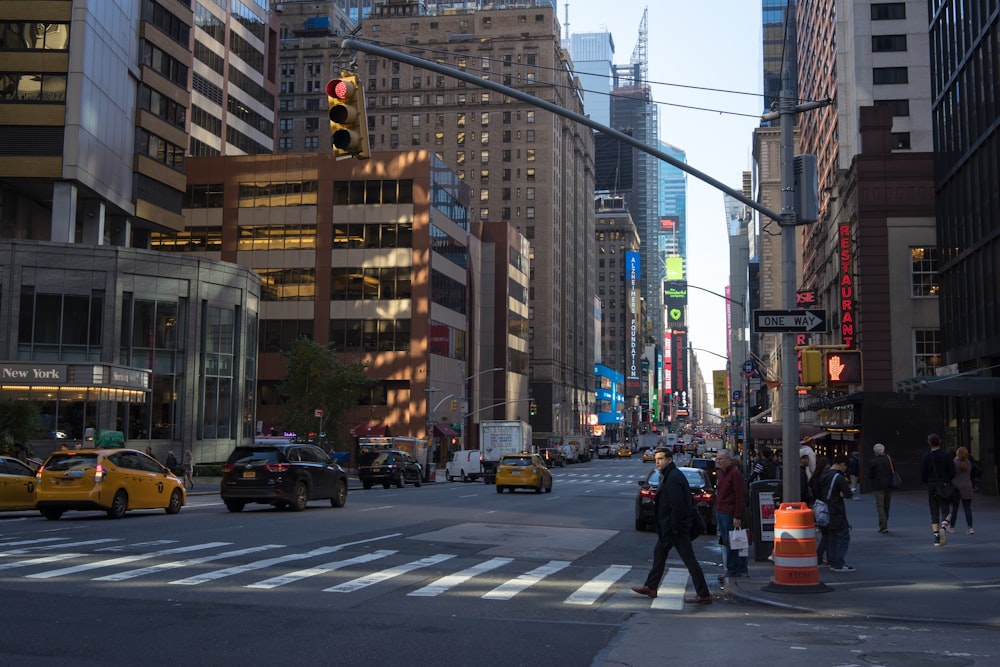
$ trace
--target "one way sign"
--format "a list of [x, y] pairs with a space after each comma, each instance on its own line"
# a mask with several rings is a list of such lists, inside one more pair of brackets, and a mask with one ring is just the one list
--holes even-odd
[[826, 310], [795, 310], [769, 311], [755, 310], [753, 320], [753, 333], [829, 333]]

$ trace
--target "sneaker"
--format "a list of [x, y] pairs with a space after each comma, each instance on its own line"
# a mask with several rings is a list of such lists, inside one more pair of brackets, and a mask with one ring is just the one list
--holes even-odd
[[887, 528], [883, 528], [878, 531], [882, 534], [888, 534], [889, 532], [889, 530]]
[[939, 529], [938, 535], [940, 546], [944, 546], [947, 542], [947, 526], [943, 523], [940, 530]]
[[855, 568], [845, 563], [840, 567], [832, 567], [829, 569], [833, 572], [844, 573], [854, 572]]
[[967, 529], [967, 534], [971, 535], [975, 532], [973, 528], [971, 527]]
[[941, 537], [940, 533], [935, 533], [933, 545], [936, 546], [941, 546]]

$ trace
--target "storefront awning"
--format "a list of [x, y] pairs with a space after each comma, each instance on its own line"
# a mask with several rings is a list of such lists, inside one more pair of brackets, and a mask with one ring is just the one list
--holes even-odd
[[433, 429], [435, 435], [447, 437], [454, 437], [458, 435], [458, 432], [453, 429], [450, 425], [446, 424], [436, 424]]
[[351, 437], [360, 437], [383, 436], [387, 435], [388, 428], [387, 425], [381, 424], [358, 424], [351, 429]]

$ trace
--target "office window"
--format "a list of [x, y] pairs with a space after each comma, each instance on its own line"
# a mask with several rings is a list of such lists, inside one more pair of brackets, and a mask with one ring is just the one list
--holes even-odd
[[891, 150], [907, 150], [911, 148], [910, 132], [895, 132], [891, 134]]
[[483, 164], [487, 164], [489, 160], [489, 151], [485, 150], [481, 152], [480, 158], [480, 162]]
[[489, 132], [484, 130], [481, 134], [480, 142], [482, 146], [487, 146], [489, 143]]
[[278, 146], [279, 150], [291, 150], [293, 147], [293, 137], [279, 137], [278, 142]]
[[905, 34], [900, 35], [872, 35], [872, 52], [903, 52], [907, 50], [907, 38]]
[[530, 110], [526, 112], [526, 120], [527, 124], [534, 124], [535, 122], [535, 112], [534, 110]]
[[935, 369], [942, 365], [940, 330], [914, 330], [914, 368], [916, 376], [935, 376]]
[[909, 106], [909, 100], [905, 99], [888, 99], [884, 100], [875, 100], [874, 102], [875, 106], [887, 106], [891, 108], [893, 117], [905, 117], [910, 115]]
[[905, 2], [895, 2], [891, 3], [873, 3], [871, 6], [871, 20], [875, 21], [886, 20], [898, 20], [906, 18], [906, 7]]
[[938, 251], [936, 247], [911, 247], [911, 294], [915, 297], [924, 297], [937, 296], [939, 292], [938, 277]]
[[535, 198], [535, 193], [536, 189], [533, 187], [527, 187], [526, 190], [526, 199], [529, 200], [534, 200]]
[[908, 71], [906, 67], [883, 67], [883, 68], [873, 68], [873, 85], [902, 84], [908, 83]]

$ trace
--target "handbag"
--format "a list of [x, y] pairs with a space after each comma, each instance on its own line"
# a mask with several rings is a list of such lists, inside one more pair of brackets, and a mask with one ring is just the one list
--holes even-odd
[[938, 480], [935, 485], [935, 494], [939, 500], [945, 501], [949, 501], [953, 500], [956, 494], [957, 490], [951, 482], [947, 480]]
[[693, 511], [693, 519], [691, 528], [689, 534], [689, 538], [693, 540], [707, 531], [707, 527], [699, 511]]
[[891, 474], [889, 486], [892, 489], [897, 489], [901, 488], [902, 484], [901, 477], [895, 469], [891, 457], [887, 456], [890, 466]]
[[831, 520], [829, 504], [832, 495], [832, 491], [836, 481], [836, 475], [834, 475], [832, 480], [825, 500], [821, 499], [814, 500], [813, 509], [814, 519], [816, 527], [821, 528], [825, 528], [829, 527]]
[[749, 538], [747, 529], [733, 529], [729, 535], [729, 549], [734, 550], [744, 550], [749, 548]]

